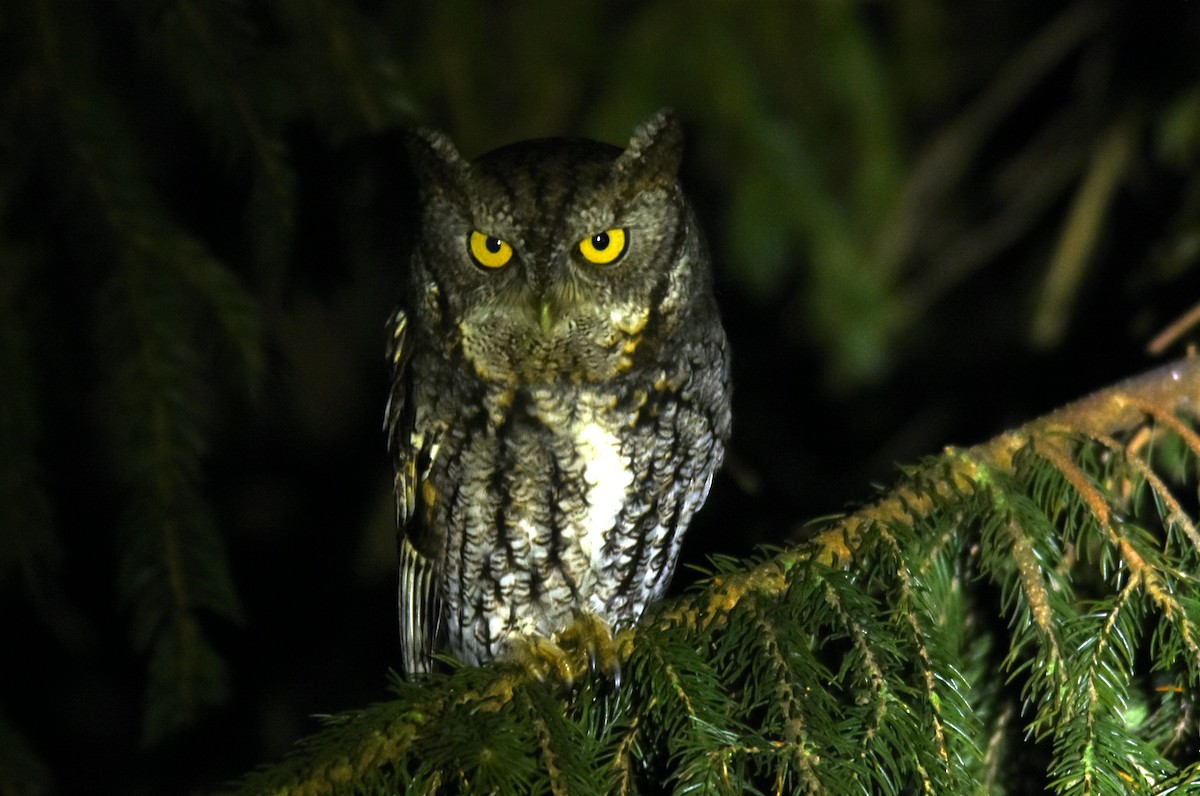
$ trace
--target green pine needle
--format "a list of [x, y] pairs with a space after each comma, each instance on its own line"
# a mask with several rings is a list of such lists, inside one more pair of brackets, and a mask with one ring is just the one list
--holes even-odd
[[598, 676], [570, 688], [531, 680], [520, 667], [461, 668], [418, 684], [396, 684], [396, 700], [352, 715], [306, 741], [288, 761], [248, 776], [237, 793], [350, 793], [404, 787], [419, 791], [574, 793], [804, 793], [817, 794], [998, 793], [1013, 776], [1041, 763], [1048, 791], [1059, 794], [1164, 793], [1188, 777], [1186, 750], [1200, 741], [1192, 706], [1199, 666], [1193, 522], [1174, 493], [1198, 472], [1200, 363], [1188, 361], [1109, 389], [973, 449], [949, 452], [916, 468], [875, 503], [831, 523], [809, 544], [772, 551], [757, 562], [715, 561], [707, 579], [683, 597], [654, 608], [635, 630], [620, 689]]

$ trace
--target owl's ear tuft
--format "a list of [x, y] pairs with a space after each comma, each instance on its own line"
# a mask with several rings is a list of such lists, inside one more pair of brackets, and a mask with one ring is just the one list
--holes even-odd
[[405, 138], [405, 142], [422, 197], [446, 191], [460, 193], [464, 190], [470, 167], [447, 135], [438, 130], [422, 127], [410, 131]]
[[671, 108], [663, 108], [636, 128], [627, 147], [618, 158], [615, 164], [616, 172], [641, 184], [669, 184], [675, 182], [681, 161], [683, 145], [683, 134], [677, 115]]

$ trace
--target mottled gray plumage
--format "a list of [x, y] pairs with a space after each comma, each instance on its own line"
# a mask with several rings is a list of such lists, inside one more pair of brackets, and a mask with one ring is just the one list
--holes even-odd
[[614, 630], [631, 624], [668, 584], [685, 530], [722, 460], [730, 426], [728, 349], [711, 290], [707, 250], [677, 179], [682, 136], [672, 114], [663, 111], [638, 128], [625, 150], [586, 140], [553, 139], [515, 143], [467, 163], [443, 134], [425, 131], [414, 135], [410, 149], [421, 188], [422, 214], [412, 257], [408, 305], [393, 318], [393, 388], [385, 418], [395, 462], [401, 536], [400, 627], [405, 671], [426, 671], [433, 652], [447, 651], [469, 663], [486, 662], [510, 653], [515, 639], [532, 634], [551, 638], [581, 613], [592, 613]]

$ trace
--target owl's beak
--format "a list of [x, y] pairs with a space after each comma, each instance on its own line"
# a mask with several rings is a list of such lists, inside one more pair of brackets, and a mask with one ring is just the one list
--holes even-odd
[[544, 287], [531, 289], [529, 295], [530, 302], [529, 307], [533, 316], [532, 320], [538, 325], [542, 334], [549, 336], [570, 312], [574, 299], [570, 292], [565, 290], [560, 286], [551, 284]]

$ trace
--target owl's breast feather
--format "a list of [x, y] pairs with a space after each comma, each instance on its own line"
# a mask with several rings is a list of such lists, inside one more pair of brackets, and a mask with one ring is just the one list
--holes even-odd
[[579, 524], [579, 544], [585, 556], [594, 563], [599, 560], [607, 535], [615, 525], [633, 482], [633, 476], [628, 458], [622, 455], [620, 440], [613, 432], [594, 420], [588, 420], [577, 424], [572, 430], [576, 441], [576, 448], [583, 461], [583, 476], [587, 486], [586, 499], [588, 507]]

